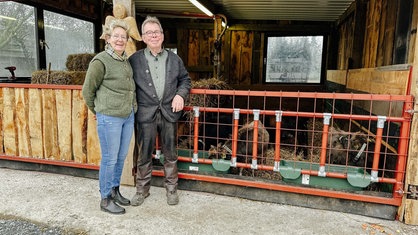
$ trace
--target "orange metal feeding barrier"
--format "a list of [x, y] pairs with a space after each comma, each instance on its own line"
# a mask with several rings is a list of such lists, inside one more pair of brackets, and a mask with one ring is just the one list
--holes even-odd
[[[202, 164], [213, 165], [215, 169], [220, 162], [234, 168], [242, 168], [270, 172], [278, 172], [284, 177], [290, 174], [308, 175], [328, 179], [344, 179], [357, 186], [365, 187], [372, 183], [384, 183], [393, 185], [392, 198], [386, 198], [346, 192], [330, 189], [306, 187], [302, 185], [286, 185], [258, 180], [232, 179], [218, 175], [199, 174], [186, 172], [180, 174], [180, 178], [282, 191], [378, 203], [392, 205], [400, 205], [401, 201], [406, 162], [411, 116], [407, 111], [412, 108], [413, 96], [334, 93], [283, 92], [219, 90], [206, 90], [194, 89], [191, 93], [191, 100], [195, 96], [200, 96], [204, 99], [215, 99], [219, 105], [212, 107], [189, 106], [184, 109], [193, 114], [190, 137], [194, 140], [191, 146], [193, 150], [193, 157], [179, 156], [179, 161], [194, 164]], [[332, 171], [329, 153], [332, 149], [329, 138], [334, 124], [330, 121], [345, 120], [351, 124], [352, 121], [368, 123], [369, 128], [373, 127], [375, 134], [371, 136], [369, 131], [368, 139], [373, 137], [374, 147], [369, 150], [369, 162], [371, 158], [373, 165], [361, 167], [365, 171], [352, 173], [348, 164], [342, 165], [343, 171]], [[318, 162], [310, 161], [310, 167], [301, 167], [297, 165], [298, 161], [291, 161], [290, 168], [281, 163], [286, 161], [281, 157], [283, 124], [282, 117], [317, 119], [322, 121], [320, 152]], [[207, 137], [202, 135], [200, 126], [206, 125], [204, 115], [215, 113], [219, 120], [219, 115], [232, 116], [230, 137], [231, 145], [230, 153], [231, 159], [226, 161], [216, 157], [212, 158], [198, 157], [200, 152], [207, 152], [203, 149], [199, 149], [199, 139]], [[258, 138], [261, 115], [265, 121], [269, 117], [274, 117], [275, 122], [271, 129], [274, 136], [274, 164], [257, 164], [261, 154], [257, 146], [260, 144]], [[240, 115], [252, 115], [253, 129], [252, 135], [248, 141], [252, 150], [248, 162], [237, 162], [239, 140]], [[386, 176], [380, 172], [387, 170], [379, 167], [382, 158], [386, 159], [393, 156], [387, 153], [381, 153], [382, 141], [388, 148], [387, 140], [395, 138], [397, 146], [396, 155], [396, 167], [392, 169], [393, 177]], [[315, 110], [305, 111], [300, 107], [303, 99], [317, 108], [317, 103], [326, 103], [331, 104], [331, 108], [322, 112]], [[350, 107], [348, 113], [337, 112], [335, 102], [343, 102]], [[297, 110], [292, 110], [288, 107], [283, 107], [286, 99], [292, 99], [296, 104]], [[261, 98], [261, 109], [254, 108], [251, 100]], [[388, 133], [393, 131], [391, 125], [399, 126], [399, 136], [394, 136]], [[382, 107], [386, 107], [387, 111], [386, 115], [372, 113]], [[355, 106], [362, 106], [363, 113], [354, 112]], [[227, 104], [220, 104], [221, 97], [231, 102]], [[402, 107], [401, 112], [396, 112], [396, 107]], [[155, 175], [160, 175], [163, 173], [156, 170]], [[319, 169], [314, 169], [313, 164], [317, 165]], [[266, 100], [276, 100], [270, 103]], [[366, 106], [370, 110], [363, 110]], [[294, 148], [299, 144], [295, 143]], [[239, 102], [239, 98], [244, 98]], [[302, 147], [312, 147], [307, 145]], [[377, 109], [372, 106], [376, 105]]]

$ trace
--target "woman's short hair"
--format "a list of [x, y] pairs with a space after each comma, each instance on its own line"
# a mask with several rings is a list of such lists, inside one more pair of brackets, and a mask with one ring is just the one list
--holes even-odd
[[110, 36], [111, 36], [112, 33], [114, 29], [119, 27], [120, 28], [124, 29], [126, 32], [128, 36], [129, 34], [129, 27], [127, 23], [123, 20], [119, 19], [114, 19], [116, 20], [112, 20], [107, 26], [106, 24], [104, 28], [103, 28], [105, 35]]
[[145, 34], [144, 30], [144, 26], [149, 23], [153, 23], [159, 25], [159, 27], [162, 33], [163, 31], [163, 29], [160, 22], [157, 17], [153, 16], [147, 16], [145, 20], [143, 22], [141, 28], [142, 34]]

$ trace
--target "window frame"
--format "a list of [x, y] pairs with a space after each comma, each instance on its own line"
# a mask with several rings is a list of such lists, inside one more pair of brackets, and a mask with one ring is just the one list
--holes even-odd
[[[36, 4], [31, 1], [26, 2], [18, 1], [13, 1], [20, 4], [21, 4], [30, 6], [34, 8], [35, 17], [34, 22], [37, 27], [35, 27], [35, 39], [34, 43], [38, 46], [36, 46], [37, 65], [37, 70], [46, 70], [47, 68], [46, 53], [45, 49], [41, 49], [41, 41], [45, 41], [44, 16], [43, 12], [48, 11], [85, 21], [92, 22], [94, 30], [93, 36], [94, 46], [94, 51], [96, 54], [99, 49], [100, 44], [99, 42], [98, 35], [100, 35], [101, 23], [96, 20], [87, 17], [83, 17], [79, 15], [75, 14], [44, 5]], [[20, 77], [16, 76], [17, 79], [31, 79], [31, 77], [20, 76]], [[1, 77], [0, 75], [0, 79], [7, 79], [7, 77]]]
[[[323, 85], [326, 79], [326, 64], [327, 60], [328, 34], [321, 32], [317, 33], [308, 31], [306, 32], [279, 32], [265, 33], [264, 38], [265, 43], [263, 57], [263, 72], [262, 83], [265, 85], [276, 85], [297, 86], [307, 86], [305, 87]], [[268, 45], [268, 37], [303, 37], [305, 36], [321, 36], [323, 37], [321, 65], [320, 80], [321, 81], [313, 83], [301, 82], [267, 82], [267, 67]]]

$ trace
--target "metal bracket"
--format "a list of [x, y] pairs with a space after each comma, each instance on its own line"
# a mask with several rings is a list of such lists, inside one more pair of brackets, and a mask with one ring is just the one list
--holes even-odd
[[192, 162], [193, 163], [198, 163], [198, 153], [193, 153]]
[[162, 154], [161, 150], [156, 150], [155, 159], [160, 159], [160, 158]]
[[197, 106], [195, 106], [193, 107], [194, 117], [199, 117], [200, 113], [199, 111], [199, 107]]
[[233, 112], [233, 115], [234, 119], [239, 119], [240, 111], [240, 109], [236, 108], [235, 108]]
[[406, 110], [405, 112], [411, 114], [412, 115], [416, 113], [418, 113], [418, 110], [408, 109], [410, 110]]
[[279, 110], [276, 110], [275, 113], [276, 118], [276, 122], [281, 122], [282, 121], [282, 117], [283, 111]]
[[396, 192], [401, 196], [403, 196], [405, 194], [407, 195], [407, 199], [409, 199], [418, 200], [418, 186], [416, 185], [409, 185], [408, 188], [408, 192], [406, 192], [401, 189], [397, 190]]
[[407, 196], [407, 199], [411, 199], [418, 200], [418, 186], [416, 185], [409, 185], [408, 188], [408, 192], [406, 192]]

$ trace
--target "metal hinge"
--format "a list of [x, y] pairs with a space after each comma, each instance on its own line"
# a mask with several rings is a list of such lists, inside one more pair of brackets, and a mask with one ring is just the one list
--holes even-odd
[[407, 195], [407, 199], [409, 199], [418, 200], [418, 189], [417, 191], [418, 186], [416, 185], [409, 185], [408, 188], [408, 192], [405, 192], [401, 189], [397, 191], [401, 196], [405, 194]]
[[408, 188], [408, 192], [406, 192], [407, 196], [407, 199], [412, 199], [417, 200], [418, 198], [418, 189], [417, 191], [418, 186], [416, 185], [409, 185]]

